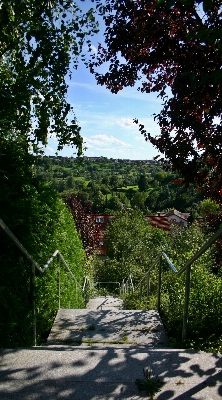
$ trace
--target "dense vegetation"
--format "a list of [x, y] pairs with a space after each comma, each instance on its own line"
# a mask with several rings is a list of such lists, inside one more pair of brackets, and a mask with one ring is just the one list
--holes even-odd
[[53, 135], [58, 139], [58, 149], [62, 149], [65, 143], [77, 148], [78, 155], [82, 153], [82, 146], [83, 140], [80, 134], [80, 129], [73, 108], [67, 101], [67, 92], [68, 88], [67, 79], [77, 67], [79, 58], [84, 59], [83, 48], [86, 40], [90, 49], [90, 41], [89, 37], [99, 30], [92, 8], [84, 14], [75, 2], [68, 0], [51, 0], [19, 0], [15, 1], [1, 0], [0, 23], [1, 27], [0, 36], [1, 49], [0, 54], [0, 99], [1, 103], [0, 122], [0, 135], [5, 138], [14, 136], [16, 138], [22, 137], [35, 152], [43, 145], [47, 144], [48, 136]]
[[[137, 309], [155, 309], [157, 305], [157, 297], [159, 256], [161, 251], [165, 252], [178, 270], [199, 250], [209, 236], [205, 234], [198, 224], [194, 223], [184, 230], [173, 225], [171, 234], [152, 227], [139, 213], [125, 213], [117, 216], [108, 226], [106, 234], [107, 258], [105, 263], [96, 259], [93, 260], [95, 279], [99, 281], [116, 281], [121, 282], [131, 274], [135, 287], [134, 294], [126, 295], [124, 299], [125, 308]], [[200, 349], [210, 351], [222, 351], [222, 338], [221, 334], [222, 324], [222, 305], [221, 301], [222, 295], [222, 286], [221, 271], [215, 272], [215, 250], [213, 246], [193, 264], [191, 270], [191, 290], [190, 294], [188, 336], [186, 343], [181, 341], [185, 287], [185, 273], [178, 277], [172, 271], [164, 261], [163, 265], [161, 302], [161, 308], [160, 312], [168, 335], [170, 344], [175, 347], [184, 347]], [[151, 267], [150, 294], [147, 298], [147, 279], [145, 275]], [[139, 283], [144, 276], [145, 278], [142, 284], [142, 295], [141, 300]], [[115, 288], [111, 286], [109, 290]]]
[[[0, 200], [1, 218], [36, 261], [43, 266], [55, 250], [59, 249], [79, 283], [82, 284], [85, 255], [82, 244], [70, 214], [65, 206], [59, 198], [57, 193], [46, 183], [38, 180], [33, 173], [33, 163], [35, 159], [30, 155], [26, 153], [26, 145], [24, 141], [18, 141], [1, 142], [0, 173], [1, 195]], [[9, 239], [1, 229], [0, 231], [1, 253], [0, 288], [1, 298], [0, 331], [0, 346], [20, 346], [32, 343], [32, 304], [30, 292], [30, 282], [31, 264], [20, 251]], [[58, 307], [58, 269], [55, 263], [43, 275], [36, 271], [36, 293], [37, 331], [38, 343], [45, 339], [49, 330]], [[68, 275], [62, 270], [61, 277], [61, 306], [65, 307], [69, 305], [70, 291], [72, 291], [71, 307], [79, 307], [84, 306], [81, 289], [74, 297], [75, 286], [68, 286]]]
[[[111, 279], [120, 280], [131, 272], [136, 284], [160, 250], [165, 250], [177, 265], [181, 265], [206, 239], [204, 232], [195, 224], [171, 235], [151, 227], [143, 218], [143, 214], [174, 208], [191, 213], [191, 220], [210, 211], [208, 233], [215, 230], [222, 220], [218, 208], [221, 198], [221, 90], [221, 41], [220, 18], [221, 6], [219, 0], [203, 1], [204, 18], [199, 18], [195, 8], [202, 1], [188, 0], [170, 1], [154, 0], [149, 2], [105, 1], [105, 7], [96, 1], [99, 12], [109, 12], [105, 17], [107, 28], [105, 39], [109, 51], [99, 48], [98, 57], [90, 66], [91, 72], [105, 61], [111, 61], [110, 73], [96, 77], [98, 81], [115, 92], [128, 85], [133, 85], [142, 71], [146, 80], [142, 85], [142, 91], [159, 91], [164, 103], [162, 112], [157, 116], [162, 136], [153, 139], [140, 123], [140, 132], [165, 154], [174, 171], [164, 171], [159, 163], [101, 159], [81, 161], [65, 158], [34, 157], [33, 152], [39, 154], [41, 146], [47, 144], [48, 135], [56, 135], [59, 151], [66, 143], [76, 147], [78, 156], [82, 153], [82, 140], [79, 127], [71, 106], [67, 101], [67, 74], [71, 73], [71, 64], [76, 68], [83, 49], [85, 39], [98, 30], [93, 9], [84, 15], [72, 1], [19, 0], [15, 1], [2, 0], [0, 12], [1, 29], [0, 80], [0, 174], [1, 196], [0, 201], [1, 217], [38, 263], [42, 266], [56, 248], [60, 250], [80, 284], [86, 269], [94, 273], [95, 279]], [[19, 346], [31, 344], [32, 314], [30, 292], [30, 263], [0, 230], [1, 253], [0, 290], [1, 297], [0, 346]], [[221, 349], [221, 304], [222, 292], [220, 272], [217, 267], [221, 264], [220, 247], [209, 251], [193, 266], [190, 309], [189, 346], [197, 347], [204, 342], [210, 350]], [[63, 203], [73, 192], [80, 199], [83, 207], [90, 205], [92, 213], [116, 213], [115, 221], [111, 223], [106, 235], [107, 251], [106, 270], [97, 258], [85, 260], [85, 253], [71, 215]], [[58, 306], [58, 270], [55, 265], [43, 275], [37, 272], [36, 283], [37, 334], [38, 345], [45, 339]], [[177, 341], [181, 330], [184, 277], [178, 280], [164, 268], [162, 314], [168, 333]], [[83, 307], [81, 292], [70, 298], [71, 288], [67, 283], [67, 273], [61, 271], [62, 288], [61, 307]], [[209, 196], [217, 200], [218, 204], [205, 197], [196, 185], [197, 180], [206, 189]], [[157, 269], [153, 269], [151, 293], [156, 293]], [[179, 184], [178, 170], [190, 184], [187, 188]], [[121, 65], [118, 61], [120, 46], [122, 57], [126, 57], [126, 65]], [[173, 98], [165, 97], [167, 85], [171, 86]], [[144, 307], [156, 307], [152, 295]], [[135, 299], [127, 298], [128, 304]], [[138, 43], [143, 32], [143, 40]], [[90, 39], [87, 43], [90, 50]]]
[[158, 211], [175, 208], [182, 212], [189, 212], [192, 219], [198, 216], [200, 212], [200, 203], [203, 199], [203, 193], [197, 186], [193, 185], [187, 187], [180, 185], [180, 181], [177, 174], [164, 170], [160, 163], [151, 160], [150, 162], [145, 161], [117, 160], [102, 157], [91, 160], [85, 157], [81, 162], [77, 159], [61, 157], [43, 157], [39, 159], [37, 175], [40, 179], [49, 181], [55, 189], [59, 192], [61, 197], [65, 199], [71, 194], [78, 194], [83, 204], [92, 203], [92, 212], [97, 213], [111, 214], [126, 208], [135, 208], [141, 210], [143, 213], [152, 214]]
[[[69, 213], [56, 192], [46, 183], [36, 177], [35, 170], [35, 153], [39, 154], [47, 143], [48, 137], [52, 134], [57, 140], [59, 150], [66, 144], [72, 145], [80, 156], [83, 141], [74, 111], [67, 99], [67, 75], [71, 76], [78, 64], [78, 57], [84, 58], [83, 49], [86, 39], [90, 49], [90, 36], [99, 30], [92, 8], [84, 14], [75, 3], [69, 0], [53, 0], [49, 2], [44, 0], [18, 0], [14, 1], [2, 0], [0, 10], [0, 21], [1, 25], [0, 38], [1, 47], [0, 56], [0, 176], [1, 196], [0, 200], [1, 218], [39, 264], [44, 265], [56, 248], [60, 250], [80, 284], [83, 278], [84, 252], [81, 242]], [[1, 229], [0, 233], [1, 253], [0, 289], [1, 299], [0, 334], [0, 346], [12, 346], [30, 344], [32, 320], [30, 290], [30, 264], [13, 244], [9, 240]], [[58, 304], [57, 285], [57, 268], [48, 268], [44, 276], [37, 275], [36, 302], [38, 344], [49, 329]], [[68, 305], [69, 289], [66, 278], [62, 272], [62, 293], [61, 304]], [[71, 306], [83, 305], [82, 296], [78, 293]]]

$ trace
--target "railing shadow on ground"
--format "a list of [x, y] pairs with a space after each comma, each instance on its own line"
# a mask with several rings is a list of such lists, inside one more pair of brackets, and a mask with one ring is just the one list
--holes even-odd
[[98, 399], [102, 400], [106, 399], [113, 400], [127, 399], [127, 400], [147, 398], [146, 394], [139, 391], [135, 384], [135, 380], [143, 377], [143, 369], [147, 367], [151, 368], [164, 384], [161, 391], [155, 395], [155, 400], [162, 400], [173, 399], [179, 400], [198, 399], [207, 400], [212, 399], [216, 400], [221, 398], [222, 392], [222, 361], [221, 356], [217, 355], [180, 350], [147, 350], [143, 348], [131, 348], [131, 349], [108, 347], [103, 348], [75, 346], [51, 346], [47, 347], [37, 347], [30, 349], [1, 350], [0, 389], [0, 397], [5, 400], [15, 400], [19, 399], [28, 400], [32, 398], [36, 400], [50, 399], [89, 400]]
[[69, 310], [63, 309], [58, 312], [52, 329], [47, 341], [47, 345], [57, 344], [62, 345], [70, 344], [77, 345], [81, 343], [96, 344], [111, 344], [140, 345], [154, 347], [154, 346], [167, 348], [167, 337], [159, 315], [157, 311], [125, 310]]

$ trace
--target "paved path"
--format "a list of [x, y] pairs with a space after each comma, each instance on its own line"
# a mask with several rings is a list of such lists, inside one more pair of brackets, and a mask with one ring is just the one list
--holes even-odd
[[[154, 329], [162, 322], [155, 311], [149, 312], [117, 309], [122, 307], [121, 301], [115, 298], [100, 298], [88, 302], [88, 310], [60, 310], [48, 341], [48, 345], [23, 349], [0, 349], [0, 400], [7, 400], [137, 400], [148, 399], [147, 395], [139, 391], [135, 383], [136, 378], [143, 379], [143, 369], [148, 367], [152, 369], [155, 375], [159, 376], [164, 385], [161, 391], [155, 396], [155, 400], [218, 400], [222, 398], [222, 356], [218, 354], [171, 349], [155, 341], [159, 334], [165, 338], [164, 331]], [[113, 343], [117, 338], [121, 339], [118, 344]], [[151, 329], [145, 330], [150, 325]], [[55, 341], [53, 345], [53, 334]]]

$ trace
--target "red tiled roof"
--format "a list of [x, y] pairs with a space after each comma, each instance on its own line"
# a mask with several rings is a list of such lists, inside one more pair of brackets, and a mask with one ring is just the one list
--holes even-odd
[[145, 218], [149, 219], [150, 222], [152, 226], [157, 228], [165, 230], [170, 232], [170, 224], [167, 217], [165, 216], [145, 216]]

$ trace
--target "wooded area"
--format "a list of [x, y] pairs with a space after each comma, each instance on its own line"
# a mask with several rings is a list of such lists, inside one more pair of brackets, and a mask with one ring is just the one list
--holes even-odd
[[104, 157], [89, 159], [85, 156], [82, 161], [75, 159], [63, 157], [43, 157], [38, 159], [37, 176], [43, 180], [47, 180], [59, 193], [64, 200], [74, 193], [80, 199], [83, 205], [91, 204], [91, 212], [96, 213], [112, 214], [123, 209], [131, 208], [140, 210], [147, 214], [154, 214], [158, 211], [169, 210], [174, 208], [182, 212], [189, 212], [191, 215], [191, 220], [201, 215], [202, 209], [201, 202], [204, 198], [204, 191], [197, 186], [192, 184], [188, 187], [182, 185], [178, 174], [174, 172], [166, 171], [161, 163], [153, 160], [147, 161], [139, 161], [115, 159], [108, 159]]

